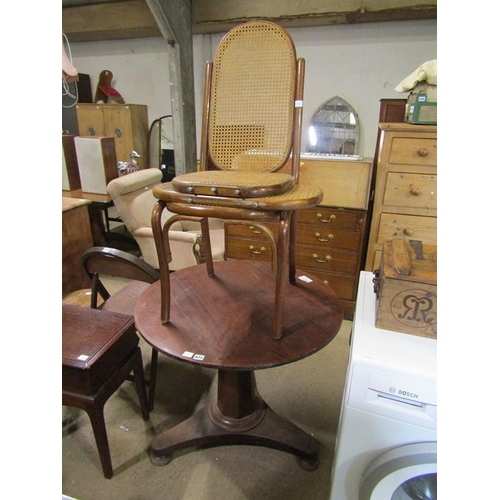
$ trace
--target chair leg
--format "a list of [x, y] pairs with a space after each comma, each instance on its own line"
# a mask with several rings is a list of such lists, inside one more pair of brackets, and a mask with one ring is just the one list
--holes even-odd
[[148, 402], [149, 412], [152, 412], [154, 407], [155, 392], [157, 375], [158, 351], [154, 348], [152, 348], [149, 376], [149, 383]]
[[212, 277], [214, 276], [214, 270], [212, 253], [210, 237], [208, 217], [207, 219], [206, 217], [201, 220], [201, 230], [205, 256], [205, 261], [207, 269], [208, 275]]
[[109, 480], [113, 475], [113, 471], [106, 428], [104, 417], [104, 408], [100, 405], [86, 405], [85, 410], [89, 416], [91, 423], [100, 459], [104, 475]]
[[158, 200], [153, 208], [151, 217], [152, 229], [158, 257], [159, 265], [161, 288], [161, 305], [160, 318], [163, 325], [169, 322], [170, 308], [170, 275], [169, 264], [171, 257], [168, 241], [168, 234], [169, 224], [167, 220], [163, 229], [161, 219], [162, 213], [166, 206], [165, 202]]
[[142, 361], [142, 357], [140, 348], [137, 348], [136, 352], [133, 357], [133, 368], [134, 380], [139, 398], [142, 415], [145, 421], [149, 420], [148, 398], [146, 391], [146, 386]]
[[296, 282], [296, 252], [297, 230], [297, 218], [298, 212], [293, 210], [290, 217], [290, 227], [289, 246], [288, 244], [289, 252], [289, 282], [294, 285]]
[[282, 335], [282, 329], [284, 316], [285, 294], [287, 282], [289, 278], [289, 268], [288, 252], [290, 235], [289, 233], [291, 212], [282, 212], [280, 218], [278, 237], [277, 250], [276, 288], [275, 295], [275, 301], [273, 327], [272, 336], [275, 339], [281, 339]]

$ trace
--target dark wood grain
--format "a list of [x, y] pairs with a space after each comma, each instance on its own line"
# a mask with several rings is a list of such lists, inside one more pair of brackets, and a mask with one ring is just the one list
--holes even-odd
[[[269, 263], [246, 261], [215, 262], [215, 277], [209, 278], [204, 265], [194, 266], [172, 273], [171, 280], [172, 298], [170, 323], [163, 325], [160, 320], [160, 283], [152, 284], [138, 301], [135, 312], [136, 326], [146, 341], [164, 353], [176, 358], [212, 367], [234, 369], [259, 369], [289, 363], [312, 354], [328, 344], [337, 333], [342, 321], [342, 307], [336, 293], [311, 274], [312, 283], [306, 283], [298, 279], [296, 285], [287, 284], [283, 336], [279, 341], [272, 338], [272, 329], [275, 281]], [[185, 351], [204, 356], [200, 361], [185, 356]], [[299, 270], [297, 276], [307, 274]]]
[[[284, 325], [282, 339], [272, 338], [275, 280], [269, 263], [252, 261], [235, 260], [214, 263], [215, 276], [209, 276], [205, 265], [192, 266], [171, 274], [171, 308], [170, 323], [161, 323], [161, 291], [159, 282], [152, 285], [141, 295], [135, 310], [136, 326], [143, 337], [156, 349], [178, 359], [219, 369], [217, 397], [186, 420], [156, 437], [151, 445], [151, 460], [156, 465], [166, 465], [177, 451], [190, 447], [246, 444], [269, 447], [296, 455], [302, 468], [313, 471], [318, 465], [319, 442], [283, 417], [276, 414], [259, 395], [256, 385], [254, 370], [290, 363], [315, 353], [334, 338], [342, 324], [343, 313], [338, 296], [318, 279], [311, 276], [308, 283], [298, 279], [296, 285], [287, 284], [286, 293]], [[298, 278], [306, 274], [298, 270]]]

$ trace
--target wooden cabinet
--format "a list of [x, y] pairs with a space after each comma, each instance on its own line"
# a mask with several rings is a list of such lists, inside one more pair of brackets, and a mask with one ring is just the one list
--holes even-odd
[[63, 296], [71, 292], [86, 288], [90, 288], [90, 281], [81, 264], [81, 257], [84, 252], [93, 246], [88, 209], [89, 200], [81, 199], [77, 199], [62, 197], [62, 294]]
[[[297, 267], [320, 278], [338, 293], [344, 307], [344, 317], [352, 320], [359, 276], [364, 257], [363, 249], [366, 242], [366, 226], [368, 202], [372, 168], [371, 161], [355, 161], [303, 159], [300, 165], [300, 183], [319, 186], [324, 192], [323, 202], [318, 207], [298, 212], [297, 257]], [[270, 260], [272, 256], [272, 245], [264, 231], [252, 225], [240, 225], [228, 222], [224, 225], [226, 229], [226, 259]], [[267, 224], [268, 227], [276, 237], [276, 224]]]
[[380, 128], [380, 138], [378, 146], [378, 156], [372, 217], [365, 269], [372, 270], [379, 268], [383, 241], [397, 237], [419, 240], [428, 244], [436, 244], [437, 240], [437, 127], [402, 123], [381, 123]]
[[129, 155], [134, 149], [142, 157], [138, 162], [142, 168], [148, 167], [148, 127], [149, 127], [147, 106], [134, 104], [77, 104], [77, 113], [79, 132], [80, 136], [114, 137], [117, 161], [130, 161]]

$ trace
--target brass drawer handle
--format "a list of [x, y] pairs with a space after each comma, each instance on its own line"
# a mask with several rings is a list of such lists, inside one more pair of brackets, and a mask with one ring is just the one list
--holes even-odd
[[330, 261], [331, 260], [331, 256], [327, 254], [324, 260], [319, 258], [320, 257], [316, 254], [313, 254], [313, 258], [319, 263], [326, 263]]
[[409, 228], [405, 228], [403, 231], [403, 233], [407, 236], [412, 236], [414, 232], [413, 230]]
[[424, 148], [422, 148], [418, 150], [418, 155], [422, 157], [424, 157], [428, 156], [429, 152], [428, 149]]
[[261, 231], [254, 226], [250, 225], [252, 226], [249, 226], [250, 231], [254, 233], [255, 234], [262, 234], [262, 231]]
[[417, 187], [412, 187], [410, 190], [410, 194], [414, 196], [419, 196], [421, 194], [421, 190]]
[[250, 245], [249, 248], [250, 252], [256, 255], [260, 255], [265, 252], [266, 252], [266, 247], [261, 247], [260, 249], [256, 249], [253, 245]]
[[334, 235], [330, 233], [326, 238], [321, 238], [321, 236], [319, 232], [316, 232], [315, 235], [316, 239], [321, 242], [327, 242], [333, 239], [334, 237]]
[[329, 218], [330, 219], [323, 219], [323, 217], [321, 213], [317, 213], [316, 217], [317, 217], [319, 221], [323, 223], [327, 223], [331, 222], [336, 219], [336, 218], [335, 214], [331, 214]]

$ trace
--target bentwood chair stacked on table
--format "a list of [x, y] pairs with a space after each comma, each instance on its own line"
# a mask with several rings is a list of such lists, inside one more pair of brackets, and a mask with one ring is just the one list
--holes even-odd
[[[276, 273], [272, 337], [279, 340], [282, 335], [286, 283], [295, 283], [296, 266], [295, 259], [296, 222], [297, 210], [314, 207], [322, 201], [322, 191], [317, 187], [299, 184], [300, 145], [305, 61], [301, 58], [297, 59], [294, 43], [288, 33], [275, 23], [263, 21], [252, 21], [233, 28], [220, 43], [213, 62], [207, 63], [203, 113], [200, 161], [200, 171], [176, 176], [171, 183], [157, 184], [152, 191], [158, 200], [152, 213], [152, 224], [159, 261], [161, 280], [161, 318], [164, 325], [170, 321], [170, 287], [169, 264], [171, 260], [168, 228], [177, 220], [193, 219], [202, 223], [205, 248], [210, 248], [207, 220], [211, 217], [251, 224], [265, 231], [272, 240], [275, 248]], [[277, 242], [265, 224], [274, 221], [278, 226]], [[206, 264], [208, 275], [214, 275], [214, 267], [207, 251]], [[165, 209], [177, 215], [162, 223], [162, 214]]]

